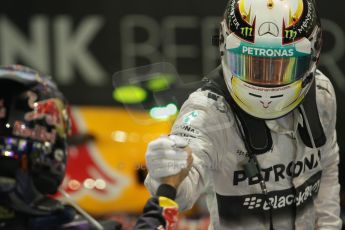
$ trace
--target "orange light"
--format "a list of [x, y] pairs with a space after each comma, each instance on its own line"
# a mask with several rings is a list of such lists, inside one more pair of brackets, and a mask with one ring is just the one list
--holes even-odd
[[80, 189], [81, 185], [79, 181], [75, 180], [70, 180], [68, 183], [68, 188], [75, 191]]

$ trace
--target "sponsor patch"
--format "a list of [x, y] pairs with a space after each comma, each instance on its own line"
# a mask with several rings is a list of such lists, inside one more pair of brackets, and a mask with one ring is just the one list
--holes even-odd
[[[277, 209], [284, 208], [291, 205], [296, 204], [297, 207], [302, 205], [305, 202], [310, 199], [315, 195], [318, 193], [320, 185], [320, 180], [319, 180], [314, 183], [314, 184], [306, 186], [304, 189], [297, 192], [296, 196], [293, 195], [295, 194], [278, 195], [270, 196], [269, 195], [268, 200], [272, 205], [273, 209]], [[267, 211], [271, 208], [268, 202], [260, 196], [258, 196], [258, 197], [254, 195], [255, 196], [248, 197], [244, 199], [243, 206], [248, 208], [249, 210], [254, 209], [261, 209], [265, 211]]]
[[165, 197], [159, 197], [159, 205], [163, 208], [162, 212], [162, 216], [163, 216], [166, 222], [165, 230], [173, 230], [177, 229], [178, 213], [178, 205], [176, 202]]
[[187, 125], [190, 125], [192, 121], [196, 119], [198, 116], [199, 115], [197, 111], [192, 111], [194, 112], [191, 112], [186, 115], [185, 116], [183, 119], [183, 123]]
[[[296, 177], [300, 176], [302, 173], [316, 169], [320, 163], [320, 155], [315, 153], [310, 155], [309, 157], [306, 156], [303, 160], [294, 162], [293, 161], [286, 165], [280, 164], [274, 165], [270, 167], [261, 169], [261, 173], [263, 177], [266, 182], [271, 181], [278, 182], [287, 178]], [[242, 183], [246, 183], [249, 185], [254, 185], [260, 183], [259, 177], [254, 177], [248, 178], [244, 170], [234, 171], [233, 180], [233, 186], [237, 186]], [[238, 154], [243, 152], [239, 151]]]
[[304, 183], [297, 187], [292, 187], [282, 190], [278, 190], [268, 191], [267, 197], [259, 191], [251, 194], [239, 196], [230, 196], [217, 194], [217, 199], [219, 215], [222, 222], [235, 224], [239, 224], [243, 219], [248, 218], [256, 219], [259, 221], [267, 221], [265, 218], [265, 213], [268, 213], [271, 207], [273, 208], [275, 218], [284, 218], [289, 216], [293, 216], [297, 209], [299, 212], [308, 211], [307, 207], [313, 204], [313, 200], [318, 194], [320, 186], [322, 171], [318, 171], [308, 179], [304, 181]]
[[50, 133], [45, 126], [36, 125], [32, 128], [26, 126], [23, 122], [17, 121], [16, 121], [13, 128], [13, 133], [14, 135], [26, 138], [30, 138], [34, 140], [41, 141], [45, 142], [46, 141], [53, 143], [55, 143], [56, 139], [56, 135], [57, 135], [55, 130], [52, 130]]
[[242, 53], [246, 55], [256, 56], [265, 57], [293, 57], [294, 55], [294, 49], [278, 49], [270, 48], [272, 49], [263, 48], [259, 48], [243, 46], [242, 49]]
[[163, 207], [163, 212], [162, 214], [166, 222], [166, 230], [173, 230], [177, 229], [178, 213], [178, 208], [176, 207], [165, 207], [164, 209]]
[[198, 130], [193, 127], [189, 125], [180, 125], [175, 128], [175, 129], [177, 132], [187, 134], [189, 136], [195, 137], [199, 135], [201, 133]]

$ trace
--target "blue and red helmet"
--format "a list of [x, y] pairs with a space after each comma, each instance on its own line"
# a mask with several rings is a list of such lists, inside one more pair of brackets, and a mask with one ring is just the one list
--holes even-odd
[[10, 191], [16, 187], [18, 182], [24, 178], [29, 178], [30, 182], [25, 182], [33, 185], [33, 189], [42, 194], [55, 194], [63, 179], [65, 174], [67, 154], [67, 138], [69, 130], [69, 126], [68, 105], [65, 99], [52, 80], [48, 77], [30, 68], [18, 65], [0, 67], [0, 192]]

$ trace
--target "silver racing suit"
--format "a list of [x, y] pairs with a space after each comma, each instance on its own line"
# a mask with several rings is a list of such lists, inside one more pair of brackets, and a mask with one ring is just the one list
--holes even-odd
[[[340, 209], [338, 173], [339, 153], [336, 136], [336, 101], [334, 89], [328, 78], [318, 71], [316, 75], [316, 85], [317, 105], [322, 125], [327, 138], [327, 143], [319, 149], [313, 149], [306, 146], [303, 142], [297, 130], [298, 124], [303, 122], [300, 112], [296, 109], [288, 115], [282, 118], [265, 122], [271, 131], [273, 142], [273, 148], [269, 152], [257, 156], [268, 191], [268, 197], [264, 197], [257, 178], [247, 178], [243, 166], [248, 160], [248, 156], [245, 146], [235, 122], [232, 110], [222, 96], [215, 100], [208, 97], [209, 91], [199, 90], [191, 94], [182, 107], [179, 115], [173, 126], [171, 133], [185, 138], [188, 142], [193, 151], [193, 166], [188, 176], [179, 187], [176, 200], [181, 210], [191, 208], [202, 193], [206, 195], [211, 218], [210, 229], [269, 229], [270, 220], [268, 199], [273, 207], [272, 213], [274, 229], [341, 229]], [[153, 195], [160, 182], [148, 176], [144, 182]], [[258, 136], [262, 133], [258, 129]]]

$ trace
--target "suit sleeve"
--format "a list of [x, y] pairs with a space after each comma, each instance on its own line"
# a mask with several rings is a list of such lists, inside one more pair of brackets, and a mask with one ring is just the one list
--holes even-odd
[[[337, 138], [335, 126], [336, 124], [336, 102], [334, 89], [328, 79], [326, 80], [318, 81], [318, 102], [320, 115], [327, 139], [326, 145], [321, 149], [323, 173], [322, 175], [319, 193], [315, 201], [316, 213], [317, 218], [316, 229], [342, 229], [342, 222], [340, 216], [340, 188], [338, 176], [339, 152], [339, 148], [337, 142]], [[321, 106], [325, 109], [320, 109]]]
[[[222, 143], [223, 139], [219, 133], [220, 130], [223, 130], [226, 125], [221, 122], [219, 116], [217, 116], [217, 110], [213, 104], [214, 100], [210, 100], [205, 94], [208, 92], [202, 91], [197, 91], [191, 95], [182, 107], [179, 115], [173, 126], [171, 133], [182, 137], [186, 139], [193, 152], [193, 166], [189, 173], [189, 174], [179, 187], [176, 200], [181, 210], [190, 209], [197, 200], [201, 194], [205, 192], [211, 185], [212, 170], [216, 170], [220, 161], [218, 154], [220, 151], [216, 146], [223, 146]], [[146, 179], [145, 183], [148, 189], [152, 192], [158, 187], [160, 183], [149, 176]], [[228, 121], [226, 117], [223, 121]]]
[[144, 208], [143, 213], [139, 218], [134, 228], [136, 230], [140, 230], [155, 229], [162, 230], [164, 229], [169, 230], [173, 230], [177, 229], [178, 213], [178, 206], [174, 199], [176, 195], [176, 189], [168, 185], [163, 184], [158, 188], [157, 195], [148, 200]]

